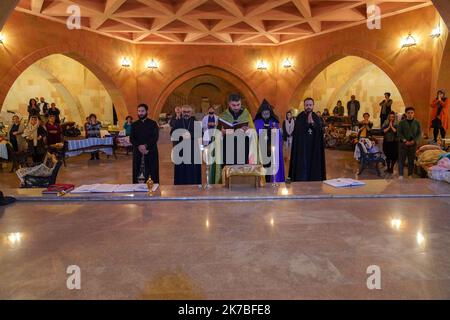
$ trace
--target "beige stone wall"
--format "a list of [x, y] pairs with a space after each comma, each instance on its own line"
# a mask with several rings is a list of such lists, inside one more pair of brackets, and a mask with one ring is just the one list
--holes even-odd
[[18, 112], [23, 115], [27, 115], [27, 107], [29, 99], [33, 97], [45, 97], [47, 102], [55, 102], [57, 106], [61, 111], [62, 115], [68, 121], [75, 121], [78, 123], [83, 123], [86, 116], [94, 112], [102, 122], [112, 122], [113, 118], [112, 105], [111, 99], [101, 82], [97, 79], [93, 73], [80, 63], [70, 58], [60, 54], [54, 54], [38, 61], [23, 72], [15, 82], [11, 88], [4, 102], [4, 106], [7, 110]]

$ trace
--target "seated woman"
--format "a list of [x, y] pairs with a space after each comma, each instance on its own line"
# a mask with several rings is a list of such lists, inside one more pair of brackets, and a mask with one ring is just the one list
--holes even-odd
[[36, 116], [31, 116], [28, 124], [24, 131], [23, 136], [26, 140], [28, 144], [28, 151], [32, 154], [32, 158], [34, 163], [41, 163], [45, 156], [47, 151], [46, 144], [47, 131], [44, 127], [40, 125], [40, 119]]
[[336, 105], [333, 110], [333, 114], [335, 117], [340, 116], [338, 117], [343, 117], [344, 115], [344, 108], [341, 100], [338, 100]]
[[13, 121], [11, 128], [9, 132], [9, 140], [12, 145], [14, 151], [18, 152], [25, 151], [26, 151], [27, 147], [26, 141], [25, 140], [22, 135], [24, 131], [25, 127], [18, 115], [14, 115], [12, 119]]
[[371, 136], [371, 134], [370, 132], [373, 126], [373, 122], [369, 121], [370, 115], [370, 114], [366, 112], [366, 113], [363, 114], [363, 118], [364, 118], [359, 124], [358, 139], [361, 138], [367, 138]]
[[61, 130], [61, 126], [57, 123], [56, 122], [56, 116], [54, 115], [49, 115], [48, 121], [46, 125], [47, 135], [47, 144], [49, 147], [57, 143], [60, 143], [62, 140]]

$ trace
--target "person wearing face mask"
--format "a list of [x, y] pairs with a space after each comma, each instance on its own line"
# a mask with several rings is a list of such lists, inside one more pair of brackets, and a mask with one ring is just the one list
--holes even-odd
[[218, 117], [215, 113], [215, 111], [214, 107], [209, 107], [207, 116], [206, 114], [202, 120], [203, 139], [204, 145], [208, 145], [211, 141], [210, 132], [207, 130], [215, 129], [217, 126], [218, 121]]
[[[198, 163], [195, 156], [200, 154], [200, 139], [195, 138], [194, 134], [195, 124], [200, 125], [192, 114], [192, 106], [186, 105], [181, 108], [182, 110], [181, 119], [176, 120], [172, 129], [171, 134], [174, 144], [174, 146], [172, 158], [175, 164], [174, 167], [174, 185], [199, 185], [202, 183], [201, 178], [201, 163], [198, 156]], [[185, 149], [184, 148], [190, 148], [190, 158], [186, 159], [183, 153]], [[182, 162], [177, 164], [175, 157], [182, 160]], [[175, 148], [181, 142], [183, 148]], [[173, 135], [172, 135], [175, 131], [177, 132]]]
[[292, 181], [321, 181], [326, 180], [326, 173], [323, 124], [321, 118], [313, 112], [314, 106], [314, 101], [311, 97], [304, 100], [304, 111], [300, 113], [296, 119], [294, 130], [289, 171], [289, 176]]
[[[263, 160], [262, 164], [266, 170], [266, 182], [285, 182], [283, 150], [282, 146], [283, 144], [283, 139], [280, 130], [280, 125], [278, 117], [274, 113], [273, 108], [268, 101], [264, 99], [255, 117], [254, 122], [258, 136], [260, 161]], [[265, 158], [270, 159], [270, 161], [264, 161]], [[263, 142], [267, 145], [262, 146]]]
[[[130, 141], [133, 147], [133, 163], [132, 167], [133, 175], [133, 184], [139, 183], [139, 177], [142, 173], [146, 182], [150, 176], [154, 183], [159, 183], [159, 157], [157, 144], [159, 137], [159, 128], [156, 122], [148, 118], [148, 106], [145, 104], [140, 104], [137, 109], [139, 119], [131, 124]], [[142, 156], [145, 159], [142, 161]]]

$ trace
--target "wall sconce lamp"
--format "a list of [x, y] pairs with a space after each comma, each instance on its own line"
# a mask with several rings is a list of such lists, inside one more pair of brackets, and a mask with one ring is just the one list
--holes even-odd
[[291, 68], [293, 66], [292, 61], [288, 58], [286, 58], [283, 62], [283, 67], [286, 69]]
[[430, 35], [431, 38], [439, 38], [441, 35], [441, 31], [440, 24], [435, 28], [433, 29]]
[[406, 38], [402, 40], [401, 45], [402, 43], [402, 48], [412, 47], [413, 46], [417, 45], [417, 42], [415, 38], [409, 33], [407, 37]]
[[151, 59], [151, 60], [147, 62], [146, 67], [150, 69], [158, 69], [159, 67], [159, 66], [158, 62], [153, 59]]
[[127, 68], [131, 66], [131, 60], [129, 58], [123, 57], [125, 58], [122, 58], [121, 62], [121, 66], [125, 68]]
[[5, 41], [5, 37], [3, 33], [0, 33], [0, 45], [3, 45]]
[[268, 65], [266, 61], [262, 60], [260, 60], [257, 64], [257, 70], [266, 70], [268, 69]]

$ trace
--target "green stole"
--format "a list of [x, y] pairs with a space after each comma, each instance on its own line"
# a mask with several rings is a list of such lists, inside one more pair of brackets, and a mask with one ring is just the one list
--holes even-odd
[[[240, 115], [236, 121], [228, 108], [219, 117], [226, 121], [231, 123], [235, 122], [235, 121], [239, 123], [248, 122], [250, 139], [249, 162], [251, 164], [256, 164], [258, 159], [257, 158], [257, 136], [254, 124], [251, 115], [247, 109], [244, 109], [241, 115]], [[222, 178], [222, 170], [223, 164], [215, 162], [211, 164], [210, 179], [210, 184], [218, 184], [223, 183]], [[216, 159], [220, 159], [220, 154], [219, 150], [222, 151], [222, 135], [221, 128], [217, 128], [214, 135], [215, 139], [214, 141], [215, 145], [215, 153]]]

